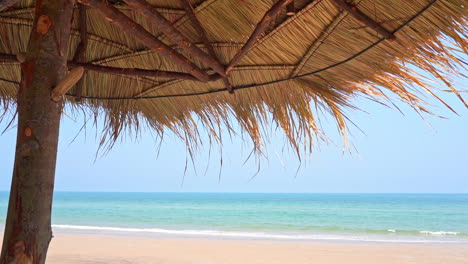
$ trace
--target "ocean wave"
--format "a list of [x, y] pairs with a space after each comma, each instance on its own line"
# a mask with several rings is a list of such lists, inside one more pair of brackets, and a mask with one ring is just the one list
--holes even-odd
[[425, 235], [444, 236], [448, 235], [449, 236], [456, 236], [460, 234], [460, 232], [444, 231], [424, 231], [426, 230], [420, 231], [413, 231], [403, 230], [387, 229], [387, 232], [394, 233], [408, 233], [406, 234], [416, 233]]
[[[222, 238], [254, 239], [281, 240], [299, 240], [344, 241], [367, 242], [403, 243], [457, 243], [457, 241], [451, 241], [439, 240], [417, 239], [407, 237], [395, 238], [385, 238], [380, 236], [352, 235], [318, 234], [284, 234], [260, 232], [231, 231], [213, 230], [179, 230], [155, 228], [140, 228], [118, 227], [88, 226], [74, 225], [51, 225], [57, 231], [82, 231], [102, 233], [124, 233], [164, 235], [181, 236], [209, 237]], [[459, 242], [467, 243], [468, 241], [458, 241]], [[447, 232], [451, 234], [456, 232]]]
[[440, 236], [447, 235], [455, 235], [455, 236], [459, 234], [459, 232], [442, 231], [419, 231], [419, 233], [427, 235], [436, 235]]

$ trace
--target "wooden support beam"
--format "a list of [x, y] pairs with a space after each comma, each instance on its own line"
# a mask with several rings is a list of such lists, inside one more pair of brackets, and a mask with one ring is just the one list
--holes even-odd
[[[8, 54], [0, 54], [0, 61], [14, 62], [18, 62], [17, 56]], [[20, 56], [22, 56], [21, 54]]]
[[78, 4], [79, 6], [78, 10], [79, 14], [79, 25], [80, 41], [78, 46], [75, 52], [74, 56], [72, 60], [74, 61], [78, 61], [83, 62], [85, 58], [85, 54], [87, 47], [88, 40], [87, 27], [87, 12], [86, 8], [87, 7], [82, 4]]
[[55, 86], [51, 92], [51, 99], [55, 101], [60, 101], [67, 92], [82, 78], [84, 72], [84, 68], [82, 67], [78, 67], [74, 68]]
[[287, 16], [292, 16], [296, 14], [295, 3], [294, 5], [294, 0], [292, 1], [286, 6]]
[[6, 10], [7, 9], [19, 3], [21, 1], [19, 0], [0, 0], [0, 11]]
[[83, 4], [92, 7], [107, 19], [107, 20], [123, 29], [124, 31], [133, 36], [144, 45], [165, 57], [182, 68], [184, 70], [196, 77], [199, 81], [205, 82], [209, 81], [209, 77], [207, 73], [203, 71], [190, 61], [167, 45], [162, 42], [146, 30], [140, 25], [135, 22], [105, 0], [77, 0]]
[[[80, 41], [72, 61], [85, 62], [85, 56], [87, 48], [88, 43], [87, 22], [87, 7], [81, 4], [78, 4], [79, 8], [78, 13], [79, 11], [79, 23]], [[83, 86], [83, 79], [81, 78], [76, 85], [76, 89], [75, 94], [76, 94], [75, 99], [77, 102], [81, 101]]]
[[368, 16], [360, 11], [356, 6], [350, 3], [346, 0], [334, 0], [335, 3], [341, 8], [345, 10], [355, 17], [357, 19], [380, 34], [381, 35], [386, 39], [389, 40], [393, 40], [396, 38], [393, 33], [392, 33], [383, 27], [378, 23]]
[[221, 75], [225, 77], [225, 69], [216, 59], [216, 57], [212, 57], [199, 48], [188, 40], [177, 28], [154, 8], [144, 0], [124, 0], [124, 2], [145, 17], [146, 17], [151, 24], [160, 31], [164, 33], [169, 39], [181, 48], [191, 56], [199, 59], [204, 65], [208, 66]]
[[274, 19], [281, 11], [286, 6], [292, 2], [292, 0], [279, 0], [269, 9], [257, 25], [252, 34], [244, 45], [236, 54], [230, 62], [226, 70], [226, 73], [229, 74], [230, 72], [250, 49], [252, 47], [259, 37], [266, 29], [270, 21]]
[[27, 55], [27, 54], [23, 52], [20, 52], [16, 54], [16, 58], [20, 63], [24, 63], [26, 61]]
[[81, 66], [86, 70], [118, 75], [136, 76], [155, 77], [175, 79], [189, 80], [193, 81], [197, 81], [198, 79], [192, 75], [187, 73], [175, 72], [154, 70], [134, 68], [122, 68], [109, 66], [105, 66], [88, 63], [69, 62], [68, 65], [70, 67], [77, 67]]
[[[174, 79], [188, 80], [193, 81], [199, 80], [191, 74], [178, 72], [166, 71], [153, 70], [136, 68], [123, 68], [108, 66], [99, 65], [90, 63], [82, 63], [74, 61], [69, 61], [67, 64], [69, 68], [83, 67], [87, 71], [93, 71], [98, 72], [118, 75], [133, 76], [156, 77]], [[14, 55], [4, 54], [0, 54], [0, 61], [15, 62], [19, 62], [18, 57]], [[222, 78], [222, 76], [218, 74], [209, 75], [209, 81], [216, 81]]]
[[[186, 12], [187, 15], [192, 24], [192, 25], [197, 32], [206, 48], [207, 48], [209, 54], [218, 61], [219, 64], [222, 65], [214, 51], [213, 47], [208, 39], [205, 31], [201, 24], [197, 18], [193, 7], [189, 1], [190, 0], [180, 0], [181, 3]], [[225, 74], [221, 74], [224, 78], [222, 79], [229, 93], [233, 93], [232, 85], [230, 83]]]

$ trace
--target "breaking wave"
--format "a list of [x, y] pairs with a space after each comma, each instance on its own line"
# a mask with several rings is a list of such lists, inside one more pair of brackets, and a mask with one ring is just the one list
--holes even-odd
[[[440, 238], [446, 235], [454, 236], [458, 234], [457, 232], [434, 231], [421, 231], [418, 233], [426, 235], [417, 237], [413, 236], [405, 236], [395, 237], [397, 236], [386, 237], [382, 235], [356, 234], [328, 234], [324, 233], [318, 234], [291, 234], [267, 232], [230, 231], [216, 230], [198, 230], [188, 229], [182, 230], [155, 228], [142, 228], [120, 227], [86, 226], [76, 225], [52, 225], [55, 231], [74, 232], [88, 232], [93, 233], [116, 234], [159, 235], [182, 237], [205, 237], [222, 238], [245, 239], [289, 240], [300, 240], [305, 241], [309, 240], [334, 241], [376, 242], [399, 243], [468, 243], [468, 238], [459, 239], [455, 241], [435, 239], [427, 239], [428, 235]], [[389, 229], [388, 232], [397, 233], [397, 230]]]

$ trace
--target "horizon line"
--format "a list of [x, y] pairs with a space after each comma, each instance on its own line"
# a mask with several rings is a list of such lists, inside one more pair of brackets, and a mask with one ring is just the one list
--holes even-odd
[[[227, 191], [121, 191], [103, 190], [99, 191], [91, 190], [90, 191], [86, 190], [58, 190], [53, 193], [165, 193], [196, 194], [233, 194], [455, 194], [468, 194], [468, 192], [264, 192], [260, 191], [254, 192], [249, 192]], [[9, 193], [9, 190], [0, 190], [0, 193]]]

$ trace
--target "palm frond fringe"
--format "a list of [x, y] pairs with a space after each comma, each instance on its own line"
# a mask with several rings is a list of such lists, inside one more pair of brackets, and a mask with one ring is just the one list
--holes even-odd
[[[319, 122], [323, 113], [332, 115], [342, 136], [346, 136], [348, 120], [343, 111], [357, 108], [355, 101], [359, 96], [391, 105], [390, 93], [419, 112], [430, 112], [425, 95], [439, 99], [440, 91], [434, 80], [443, 84], [468, 107], [463, 100], [463, 91], [456, 89], [451, 79], [466, 70], [467, 38], [468, 7], [465, 0], [367, 0], [353, 1], [358, 9], [394, 36], [395, 40], [389, 40], [337, 5], [334, 0], [294, 1], [298, 11], [292, 16], [286, 16], [286, 8], [235, 67], [228, 79], [236, 93], [229, 94], [223, 80], [205, 83], [192, 80], [179, 80], [167, 78], [130, 76], [101, 72], [87, 71], [82, 82], [82, 103], [75, 102], [76, 88], [70, 91], [67, 102], [75, 107], [82, 107], [103, 118], [105, 123], [103, 142], [113, 142], [124, 132], [135, 132], [145, 124], [162, 136], [167, 128], [181, 137], [191, 148], [200, 143], [199, 125], [205, 127], [215, 141], [221, 141], [220, 127], [231, 128], [234, 119], [250, 137], [258, 151], [261, 147], [264, 128], [273, 125], [281, 128], [296, 152], [311, 152], [315, 142], [327, 140]], [[194, 11], [220, 63], [227, 65], [246, 41], [266, 11], [275, 3], [271, 0], [240, 1], [224, 0], [190, 1], [196, 7]], [[82, 62], [114, 67], [150, 69], [165, 71], [183, 71], [177, 65], [147, 48], [112, 24], [106, 21], [94, 9], [87, 9], [88, 46]], [[25, 51], [33, 19], [33, 1], [21, 1], [14, 9], [0, 11], [0, 54], [12, 55]], [[203, 41], [178, 1], [166, 0], [150, 0], [149, 2], [187, 38], [208, 53]], [[14, 102], [20, 79], [20, 68], [17, 62], [0, 61], [0, 102], [5, 107]], [[209, 71], [201, 62], [180, 50], [152, 26], [150, 22], [127, 6], [116, 4], [116, 7], [166, 44], [172, 47], [203, 69]], [[78, 8], [76, 8], [69, 57], [70, 61], [80, 41], [78, 21]]]

